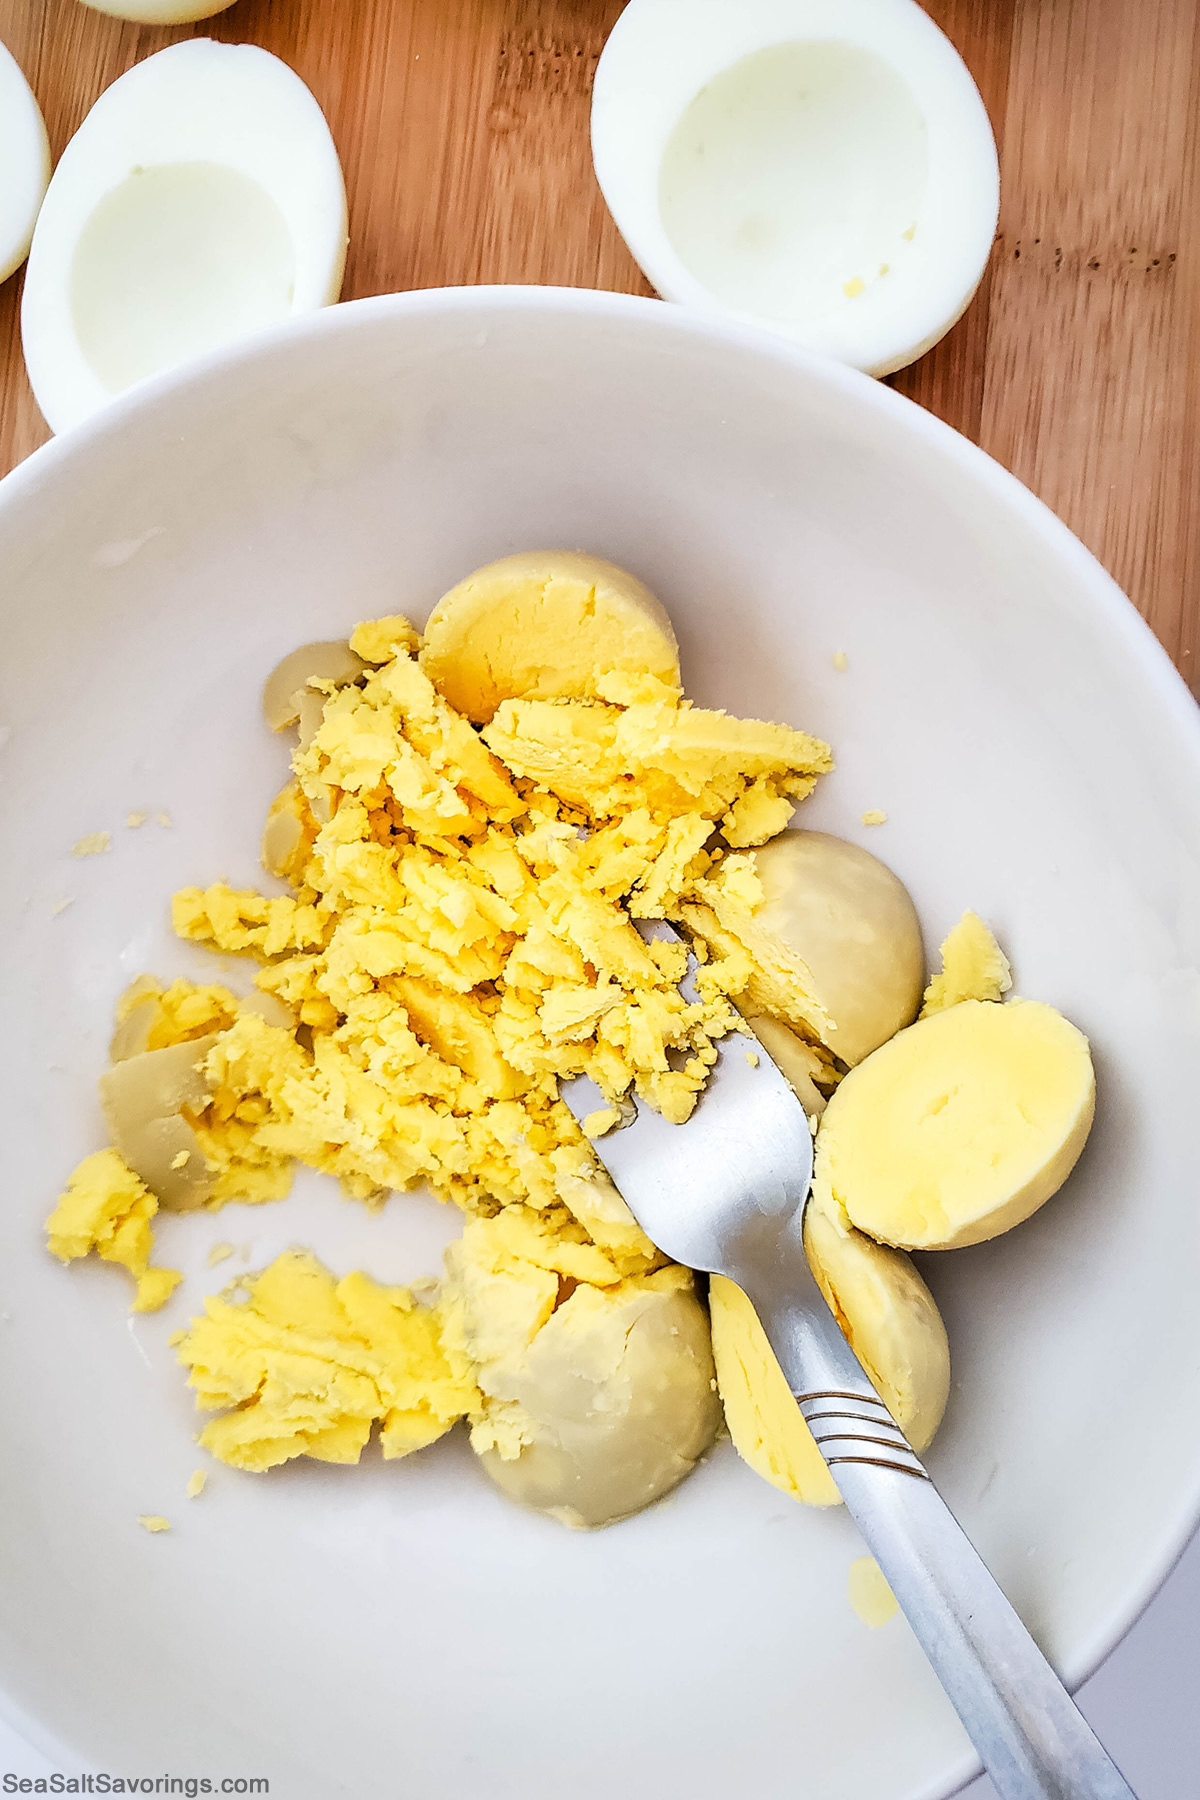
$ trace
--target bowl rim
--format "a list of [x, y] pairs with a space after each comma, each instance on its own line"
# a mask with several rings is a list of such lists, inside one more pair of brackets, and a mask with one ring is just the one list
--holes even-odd
[[[934, 454], [960, 466], [1087, 586], [1098, 624], [1120, 644], [1168, 718], [1200, 786], [1200, 709], [1178, 670], [1140, 613], [1100, 562], [1046, 504], [983, 449], [917, 403], [858, 370], [766, 330], [717, 314], [695, 311], [656, 299], [605, 290], [513, 284], [423, 288], [345, 302], [288, 320], [136, 384], [97, 413], [37, 449], [0, 480], [0, 525], [49, 484], [70, 478], [73, 464], [132, 426], [146, 413], [165, 409], [228, 372], [268, 361], [277, 349], [353, 332], [366, 322], [394, 320], [401, 329], [408, 320], [443, 314], [488, 318], [555, 313], [581, 321], [629, 319], [669, 339], [690, 338], [802, 373], [853, 404], [892, 418]], [[1155, 1597], [1200, 1525], [1200, 1479], [1173, 1498], [1145, 1563], [1143, 1578], [1060, 1666], [1059, 1672], [1072, 1693], [1096, 1672]], [[0, 1713], [31, 1740], [46, 1737], [36, 1722], [18, 1716], [8, 1697], [0, 1692]], [[949, 1791], [939, 1784], [925, 1800], [957, 1792], [980, 1772], [977, 1760]]]

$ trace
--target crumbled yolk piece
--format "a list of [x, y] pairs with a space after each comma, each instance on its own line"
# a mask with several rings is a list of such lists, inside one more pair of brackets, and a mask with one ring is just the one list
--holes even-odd
[[65, 1263], [96, 1251], [102, 1259], [125, 1266], [138, 1286], [131, 1311], [147, 1313], [163, 1306], [183, 1277], [179, 1271], [149, 1266], [154, 1244], [150, 1221], [158, 1210], [158, 1199], [112, 1148], [89, 1155], [76, 1167], [46, 1224], [49, 1251]]
[[227, 1029], [238, 1015], [238, 1002], [220, 985], [199, 985], [180, 978], [166, 987], [151, 977], [141, 977], [127, 988], [117, 1002], [115, 1014], [118, 1025], [123, 1025], [146, 1009], [145, 1017], [146, 1031], [135, 1047], [142, 1050], [162, 1049]]
[[337, 1463], [355, 1463], [378, 1421], [384, 1457], [395, 1458], [435, 1441], [463, 1414], [478, 1409], [479, 1395], [468, 1372], [453, 1370], [443, 1346], [439, 1313], [418, 1304], [406, 1288], [380, 1286], [360, 1272], [337, 1281], [307, 1252], [286, 1252], [251, 1283], [206, 1301], [206, 1316], [195, 1319], [177, 1350], [202, 1410], [230, 1408], [206, 1426], [198, 1441], [220, 1459], [242, 1469], [262, 1471], [300, 1455]]
[[887, 1623], [898, 1612], [898, 1603], [878, 1565], [872, 1557], [860, 1557], [851, 1564], [848, 1575], [847, 1593], [850, 1604], [857, 1616], [871, 1628], [876, 1629]]
[[107, 852], [111, 848], [112, 834], [107, 829], [84, 835], [72, 846], [71, 855], [76, 858], [84, 858]]
[[931, 980], [924, 994], [921, 1017], [927, 1017], [966, 1000], [997, 1001], [1011, 988], [1011, 974], [1009, 962], [989, 928], [977, 914], [967, 910], [939, 948], [943, 970]]
[[148, 1533], [155, 1534], [166, 1532], [170, 1530], [170, 1523], [166, 1518], [160, 1515], [138, 1515], [138, 1522]]
[[398, 650], [415, 651], [419, 643], [419, 635], [410, 622], [403, 615], [392, 615], [358, 624], [349, 639], [349, 648], [369, 664], [382, 664], [391, 660]]

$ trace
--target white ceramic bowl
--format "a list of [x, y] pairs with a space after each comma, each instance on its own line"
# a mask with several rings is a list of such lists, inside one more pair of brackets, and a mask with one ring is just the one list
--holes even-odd
[[[0, 1680], [8, 1716], [63, 1765], [268, 1778], [290, 1800], [422, 1794], [432, 1800], [655, 1799], [906, 1800], [943, 1794], [973, 1766], [962, 1733], [901, 1620], [871, 1633], [846, 1604], [846, 1569], [861, 1549], [845, 1517], [792, 1506], [722, 1447], [670, 1502], [604, 1533], [580, 1536], [509, 1506], [481, 1477], [460, 1434], [398, 1465], [291, 1466], [265, 1479], [218, 1468], [199, 1501], [184, 1500], [197, 1420], [165, 1339], [242, 1261], [205, 1270], [208, 1245], [228, 1238], [257, 1266], [292, 1240], [391, 1280], [431, 1270], [454, 1218], [429, 1200], [397, 1198], [375, 1219], [313, 1179], [287, 1204], [166, 1221], [162, 1248], [190, 1277], [168, 1310], [130, 1323], [124, 1275], [106, 1266], [60, 1269], [42, 1250], [41, 1221], [75, 1159], [102, 1141], [95, 1094], [115, 994], [135, 971], [211, 969], [170, 938], [166, 896], [190, 880], [255, 881], [258, 826], [286, 756], [257, 720], [260, 678], [283, 649], [394, 607], [419, 617], [460, 573], [522, 545], [582, 545], [630, 566], [664, 597], [679, 630], [688, 689], [699, 701], [804, 724], [834, 741], [840, 764], [802, 817], [870, 844], [913, 889], [931, 947], [968, 904], [990, 918], [1014, 960], [1019, 990], [1059, 1005], [1093, 1037], [1101, 1087], [1097, 1130], [1068, 1189], [1010, 1237], [924, 1262], [948, 1320], [956, 1384], [930, 1466], [1018, 1607], [1071, 1683], [1093, 1669], [1158, 1583], [1191, 1527], [1200, 1490], [1194, 1115], [1199, 1079], [1200, 729], [1183, 686], [1133, 610], [1073, 537], [1000, 468], [921, 410], [849, 369], [676, 308], [611, 295], [510, 289], [415, 293], [338, 308], [191, 373], [150, 384], [36, 455], [0, 486], [5, 651], [1, 666], [4, 988], [5, 1204], [0, 1213]], [[76, 839], [112, 829], [109, 854], [72, 861]], [[127, 809], [169, 810], [174, 826], [123, 827]], [[135, 1521], [161, 1511], [175, 1528], [150, 1538]], [[858, 816], [878, 806], [890, 822], [864, 832]]]

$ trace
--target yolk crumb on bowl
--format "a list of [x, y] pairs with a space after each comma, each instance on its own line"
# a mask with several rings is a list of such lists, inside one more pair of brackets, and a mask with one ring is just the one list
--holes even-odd
[[154, 1235], [150, 1222], [158, 1210], [158, 1199], [112, 1148], [85, 1157], [75, 1170], [46, 1224], [49, 1250], [64, 1262], [83, 1257], [93, 1250], [104, 1260], [122, 1265], [135, 1278], [136, 1294], [132, 1310], [145, 1313], [162, 1307], [183, 1277], [178, 1271], [150, 1266]]

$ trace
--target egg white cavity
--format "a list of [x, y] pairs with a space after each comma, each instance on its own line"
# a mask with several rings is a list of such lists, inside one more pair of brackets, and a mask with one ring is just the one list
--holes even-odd
[[28, 251], [36, 220], [50, 177], [50, 151], [42, 114], [19, 66], [4, 45], [0, 43], [0, 282], [13, 273], [24, 259]]
[[905, 84], [882, 58], [852, 45], [818, 40], [765, 47], [718, 75], [693, 100], [669, 139], [660, 174], [660, 207], [667, 234], [683, 263], [711, 294], [733, 307], [778, 321], [817, 318], [851, 306], [867, 285], [897, 272], [912, 248], [928, 179], [928, 141], [924, 118]]
[[183, 163], [136, 170], [95, 208], [80, 235], [71, 268], [71, 312], [78, 343], [92, 370], [112, 393], [241, 333], [266, 325], [289, 312], [294, 288], [295, 252], [283, 215], [263, 187], [235, 169], [216, 163]]
[[994, 139], [978, 90], [956, 50], [913, 0], [684, 0], [631, 0], [608, 38], [593, 85], [592, 146], [597, 179], [616, 222], [639, 265], [664, 298], [759, 325], [878, 376], [912, 361], [945, 334], [969, 303], [987, 262], [998, 218], [999, 181]]
[[291, 316], [337, 300], [346, 247], [346, 205], [340, 164], [325, 120], [312, 94], [286, 65], [260, 48], [197, 39], [172, 46], [139, 64], [104, 92], [67, 148], [51, 181], [33, 238], [22, 309], [23, 345], [33, 392], [52, 430], [76, 424], [131, 385]]

